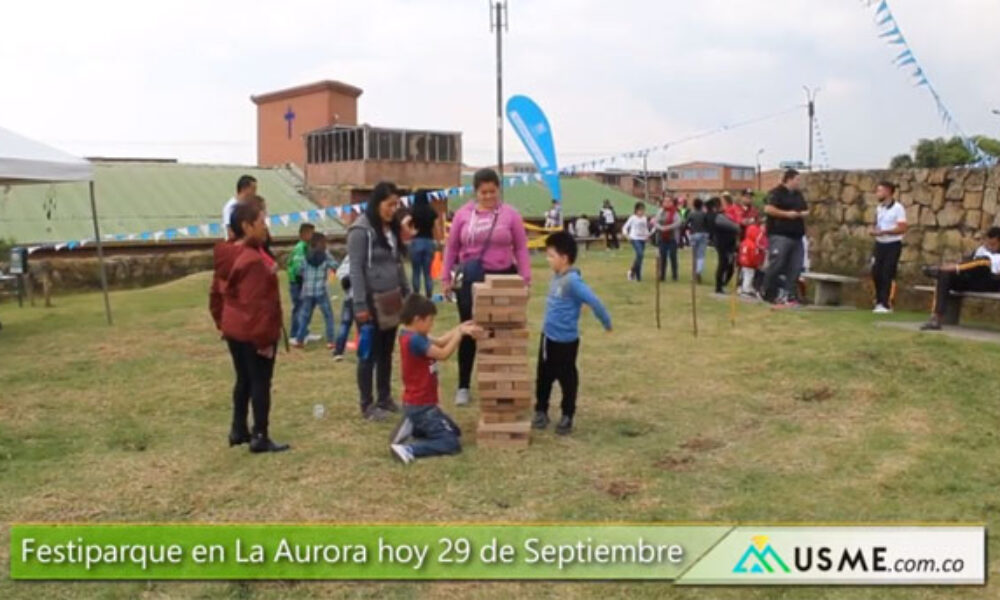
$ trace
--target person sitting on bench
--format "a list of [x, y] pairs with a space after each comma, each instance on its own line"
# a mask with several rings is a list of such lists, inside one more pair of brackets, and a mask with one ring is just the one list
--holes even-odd
[[977, 249], [970, 259], [956, 264], [924, 267], [923, 272], [927, 275], [937, 279], [933, 312], [929, 321], [922, 326], [921, 330], [940, 330], [942, 321], [950, 302], [954, 301], [949, 294], [953, 291], [1000, 292], [1000, 227], [992, 227], [986, 233], [984, 244]]

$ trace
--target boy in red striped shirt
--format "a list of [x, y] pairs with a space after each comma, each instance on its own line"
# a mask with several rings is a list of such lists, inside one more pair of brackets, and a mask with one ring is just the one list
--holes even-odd
[[437, 339], [430, 336], [437, 311], [435, 304], [419, 294], [411, 294], [405, 302], [400, 317], [403, 328], [400, 334], [400, 351], [404, 391], [402, 399], [404, 416], [390, 436], [390, 450], [393, 457], [407, 465], [417, 458], [459, 453], [461, 449], [460, 441], [461, 431], [455, 422], [439, 408], [437, 361], [447, 359], [455, 352], [463, 335], [474, 336], [482, 330], [472, 322], [464, 322]]

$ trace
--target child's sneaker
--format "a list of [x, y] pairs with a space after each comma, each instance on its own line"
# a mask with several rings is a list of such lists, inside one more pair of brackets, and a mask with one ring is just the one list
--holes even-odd
[[290, 342], [291, 347], [294, 348], [299, 349], [303, 349], [305, 345], [302, 341], [293, 338]]
[[323, 337], [319, 334], [308, 334], [305, 339], [306, 343], [320, 341]]
[[400, 444], [412, 435], [413, 431], [413, 423], [409, 418], [404, 416], [391, 432], [389, 439], [390, 445], [396, 445]]
[[336, 347], [337, 346], [333, 343], [327, 343], [326, 347], [327, 349], [328, 350], [333, 351]]
[[400, 444], [391, 444], [390, 447], [391, 455], [396, 459], [405, 465], [406, 464], [410, 464], [414, 459], [412, 452], [408, 447]]
[[344, 360], [344, 355], [341, 353], [334, 353], [332, 356], [334, 362], [340, 362]]
[[568, 435], [572, 431], [573, 425], [573, 421], [572, 417], [564, 415], [560, 420], [555, 429], [555, 433], [559, 435]]
[[547, 428], [550, 423], [550, 420], [546, 413], [539, 411], [537, 411], [532, 421], [532, 428], [539, 430], [543, 430]]
[[465, 406], [469, 405], [470, 401], [470, 391], [466, 388], [461, 388], [457, 390], [454, 401], [456, 406]]

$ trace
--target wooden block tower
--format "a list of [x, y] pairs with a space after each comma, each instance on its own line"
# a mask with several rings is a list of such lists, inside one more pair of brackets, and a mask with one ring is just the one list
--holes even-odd
[[478, 445], [485, 447], [525, 447], [530, 443], [532, 386], [527, 354], [529, 335], [527, 328], [527, 305], [530, 293], [519, 275], [493, 275], [486, 277], [486, 282], [474, 284], [473, 318], [486, 332], [478, 339], [477, 368], [477, 379], [481, 410], [481, 416], [477, 430]]

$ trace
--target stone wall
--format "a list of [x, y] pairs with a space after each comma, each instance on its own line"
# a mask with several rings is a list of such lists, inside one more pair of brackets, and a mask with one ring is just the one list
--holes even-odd
[[[809, 227], [810, 255], [813, 270], [867, 278], [873, 244], [869, 231], [874, 223], [877, 204], [875, 189], [878, 181], [887, 180], [898, 185], [897, 197], [906, 209], [910, 228], [905, 238], [900, 267], [898, 303], [907, 308], [922, 309], [929, 307], [930, 295], [912, 293], [912, 285], [931, 283], [919, 272], [922, 265], [956, 260], [972, 251], [981, 243], [983, 232], [989, 227], [1000, 224], [998, 193], [1000, 186], [1000, 168], [982, 169], [941, 168], [885, 171], [828, 171], [808, 174], [805, 178], [804, 192], [811, 208]], [[870, 283], [854, 294], [859, 306], [871, 302]], [[1000, 317], [1000, 313], [986, 303], [971, 310]]]

